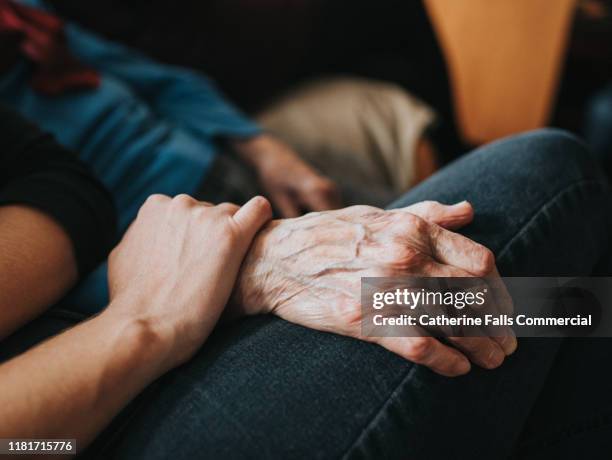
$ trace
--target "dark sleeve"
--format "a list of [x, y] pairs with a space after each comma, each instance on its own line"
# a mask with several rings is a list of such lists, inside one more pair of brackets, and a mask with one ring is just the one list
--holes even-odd
[[24, 204], [38, 209], [50, 216], [63, 227], [72, 242], [80, 276], [85, 275], [106, 257], [115, 240], [116, 217], [112, 197], [106, 190], [92, 175], [84, 164], [80, 163], [76, 156], [58, 145], [51, 136], [40, 132], [35, 126], [27, 122], [14, 112], [0, 105], [0, 205], [15, 204]]

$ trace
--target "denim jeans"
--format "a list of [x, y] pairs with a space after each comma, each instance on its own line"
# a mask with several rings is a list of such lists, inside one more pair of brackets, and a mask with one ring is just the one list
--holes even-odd
[[[271, 316], [251, 317], [217, 329], [193, 360], [162, 377], [117, 418], [86, 454], [119, 459], [270, 458], [433, 459], [526, 457], [536, 452], [539, 459], [552, 449], [571, 452], [574, 433], [584, 434], [596, 421], [598, 430], [610, 428], [605, 422], [612, 412], [612, 400], [606, 385], [594, 381], [610, 382], [610, 372], [601, 360], [612, 362], [612, 345], [609, 340], [519, 339], [519, 349], [499, 368], [490, 372], [476, 367], [467, 375], [456, 378], [445, 378], [370, 343], [304, 328]], [[467, 199], [475, 206], [475, 220], [461, 232], [493, 249], [502, 276], [607, 274], [612, 196], [605, 178], [580, 142], [561, 131], [544, 130], [510, 138], [484, 147], [456, 161], [396, 201], [391, 207], [400, 207], [427, 199], [450, 203]], [[580, 386], [593, 391], [590, 407], [580, 407], [580, 413], [565, 410], [566, 397], [581, 392]], [[573, 444], [584, 454], [593, 445], [599, 453], [600, 444]], [[570, 353], [573, 343], [586, 345], [586, 353]], [[533, 411], [543, 404], [543, 408], [532, 423]], [[596, 440], [610, 444], [609, 435]]]

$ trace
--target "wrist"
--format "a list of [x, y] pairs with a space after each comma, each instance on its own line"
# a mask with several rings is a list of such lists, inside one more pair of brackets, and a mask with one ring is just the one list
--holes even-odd
[[[116, 347], [126, 351], [126, 359], [134, 358], [134, 366], [146, 366], [145, 373], [151, 374], [151, 379], [156, 378], [177, 365], [177, 357], [173, 350], [173, 346], [176, 341], [171, 330], [148, 316], [144, 315], [134, 314], [134, 301], [130, 301], [130, 310], [126, 306], [123, 299], [114, 299], [104, 312], [93, 320], [108, 334], [115, 336], [119, 343]], [[139, 311], [146, 311], [144, 308]]]
[[275, 293], [278, 291], [278, 287], [273, 250], [276, 244], [276, 231], [282, 220], [272, 220], [256, 236], [243, 262], [230, 302], [233, 312], [238, 315], [253, 315], [270, 313], [274, 309], [277, 302]]

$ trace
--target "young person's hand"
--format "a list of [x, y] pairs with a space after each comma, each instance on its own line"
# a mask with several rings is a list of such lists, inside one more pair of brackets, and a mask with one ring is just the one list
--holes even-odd
[[[149, 384], [172, 368], [188, 360], [202, 344], [214, 326], [228, 299], [241, 263], [256, 233], [271, 217], [271, 206], [264, 198], [256, 197], [241, 207], [227, 203], [215, 206], [197, 201], [184, 194], [173, 198], [155, 194], [147, 200], [121, 242], [113, 251], [109, 260], [109, 281], [111, 304], [102, 313], [63, 332], [0, 366], [0, 406], [2, 410], [1, 438], [75, 438], [79, 449], [84, 448], [120, 410]], [[66, 267], [57, 263], [58, 270]]]
[[153, 195], [147, 200], [121, 242], [113, 251], [109, 259], [109, 283], [111, 302], [108, 310], [143, 325], [168, 346], [166, 367], [171, 368], [189, 359], [202, 344], [216, 323], [230, 295], [241, 263], [256, 233], [271, 217], [271, 206], [265, 198], [255, 197], [241, 207], [227, 203], [214, 206], [196, 200], [184, 194], [173, 198], [161, 195]]
[[264, 134], [248, 140], [236, 141], [232, 144], [241, 157], [255, 168], [260, 182], [264, 190], [283, 217], [296, 217], [302, 214], [302, 210], [311, 211], [321, 211], [339, 208], [341, 204], [339, 192], [334, 182], [320, 174], [302, 160], [288, 145], [269, 135]]
[[473, 209], [467, 201], [450, 207], [434, 202], [423, 202], [401, 209], [387, 211], [367, 206], [355, 206], [336, 211], [309, 214], [300, 218], [272, 221], [256, 238], [243, 265], [231, 307], [236, 314], [273, 313], [287, 320], [307, 327], [373, 341], [410, 360], [427, 366], [444, 375], [460, 375], [471, 369], [468, 359], [483, 367], [492, 368], [499, 366], [507, 355], [513, 352], [516, 346], [515, 337], [482, 337], [448, 338], [457, 348], [450, 347], [431, 337], [361, 337], [360, 277], [424, 276], [457, 277], [474, 276], [485, 277], [497, 274], [493, 253], [483, 246], [447, 229], [459, 228], [473, 220]]

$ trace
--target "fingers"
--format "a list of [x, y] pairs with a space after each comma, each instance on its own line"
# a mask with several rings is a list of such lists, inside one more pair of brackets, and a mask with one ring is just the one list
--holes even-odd
[[[271, 206], [267, 199], [261, 196], [254, 197], [241, 207], [233, 203], [225, 202], [215, 206], [208, 202], [195, 200], [194, 198], [186, 194], [180, 194], [171, 199], [163, 195], [153, 195], [148, 198], [146, 203], [158, 203], [171, 200], [175, 208], [188, 208], [198, 206], [205, 208], [214, 208], [221, 213], [231, 216], [238, 225], [243, 233], [249, 240], [253, 238], [255, 234], [266, 222], [272, 218], [272, 211]], [[147, 207], [144, 205], [142, 209], [146, 211]]]
[[503, 314], [509, 315], [514, 312], [514, 308], [513, 301], [498, 271], [497, 267], [493, 267], [493, 269], [489, 276], [486, 277], [487, 282], [491, 287], [495, 295], [499, 311]]
[[[514, 308], [513, 301], [496, 267], [494, 269], [490, 276], [486, 278], [495, 296], [495, 303], [500, 313], [510, 315], [514, 312]], [[503, 335], [495, 336], [492, 337], [502, 348], [507, 356], [515, 352], [518, 345], [517, 339], [512, 328], [508, 327]]]
[[459, 351], [442, 343], [433, 337], [381, 337], [376, 339], [377, 343], [390, 351], [395, 353], [404, 358], [418, 364], [424, 365], [439, 374], [451, 377], [462, 375], [468, 373], [471, 367], [469, 360]]
[[278, 210], [282, 217], [287, 218], [291, 218], [300, 216], [301, 214], [299, 206], [296, 200], [284, 192], [278, 192], [274, 193], [270, 193], [270, 198]]
[[482, 277], [489, 275], [495, 267], [495, 257], [491, 250], [480, 244], [475, 242], [464, 236], [457, 233], [451, 232], [435, 224], [428, 224], [427, 234], [429, 235], [431, 255], [438, 261], [447, 265], [452, 265], [467, 271], [473, 276]]
[[447, 229], [458, 229], [472, 222], [474, 215], [474, 211], [472, 206], [469, 202], [465, 201], [460, 202], [453, 205], [447, 205], [434, 201], [424, 201], [401, 209], [400, 212], [409, 212], [418, 216], [428, 221]]
[[[494, 337], [485, 337], [484, 331], [476, 328], [469, 331], [470, 335], [479, 335], [481, 336], [459, 337], [451, 337], [447, 340], [463, 351], [466, 356], [474, 363], [484, 368], [491, 369], [498, 367], [502, 363], [506, 356], [515, 351], [516, 347], [516, 339], [510, 330], [506, 327], [507, 334], [502, 336]], [[445, 265], [432, 261], [426, 268], [427, 276], [456, 278], [459, 277], [470, 277], [470, 273], [452, 266]], [[500, 312], [496, 301], [488, 304], [489, 313], [496, 314]], [[483, 284], [488, 284], [483, 279]], [[464, 334], [469, 332], [465, 329]]]
[[518, 346], [518, 342], [516, 336], [511, 328], [507, 328], [506, 334], [501, 336], [493, 336], [492, 339], [501, 347], [504, 352], [506, 356], [513, 354], [516, 350]]
[[405, 212], [416, 215], [425, 221], [424, 226], [429, 237], [432, 256], [440, 262], [460, 268], [465, 270], [474, 276], [487, 276], [495, 267], [494, 255], [489, 249], [459, 234], [451, 232], [446, 229], [456, 229], [469, 223], [473, 220], [474, 212], [470, 203], [465, 201], [452, 205], [446, 205], [433, 201], [424, 201], [396, 211]]
[[326, 178], [318, 177], [317, 178], [304, 186], [300, 191], [300, 199], [309, 210], [314, 211], [322, 211], [340, 208], [341, 204], [340, 194], [334, 182]]
[[448, 341], [465, 353], [468, 358], [474, 363], [481, 367], [488, 369], [493, 369], [499, 367], [505, 359], [506, 355], [500, 344], [491, 338], [487, 337], [449, 337]]
[[270, 203], [264, 197], [256, 196], [250, 200], [236, 211], [233, 217], [234, 221], [239, 225], [244, 234], [250, 241], [264, 224], [272, 218], [272, 211]]
[[[503, 284], [496, 267], [493, 253], [485, 247], [461, 235], [449, 231], [438, 225], [433, 225], [429, 223], [426, 228], [429, 235], [431, 255], [438, 263], [433, 263], [428, 266], [428, 276], [449, 277], [461, 277], [470, 276], [485, 277], [486, 281], [495, 297], [492, 307], [496, 314], [502, 313], [509, 314], [512, 310], [512, 300]], [[510, 328], [504, 328], [498, 336], [486, 337], [464, 337], [449, 339], [451, 343], [464, 351], [467, 356], [478, 365], [487, 368], [494, 368], [500, 365], [505, 357], [513, 353], [517, 347], [517, 340]], [[434, 220], [450, 222], [459, 222], [462, 218], [455, 219], [448, 216], [453, 216], [452, 207], [458, 208], [456, 216], [464, 215], [467, 222], [473, 218], [473, 211], [468, 203], [461, 203], [451, 207], [432, 202], [424, 202], [404, 209], [432, 222]]]

